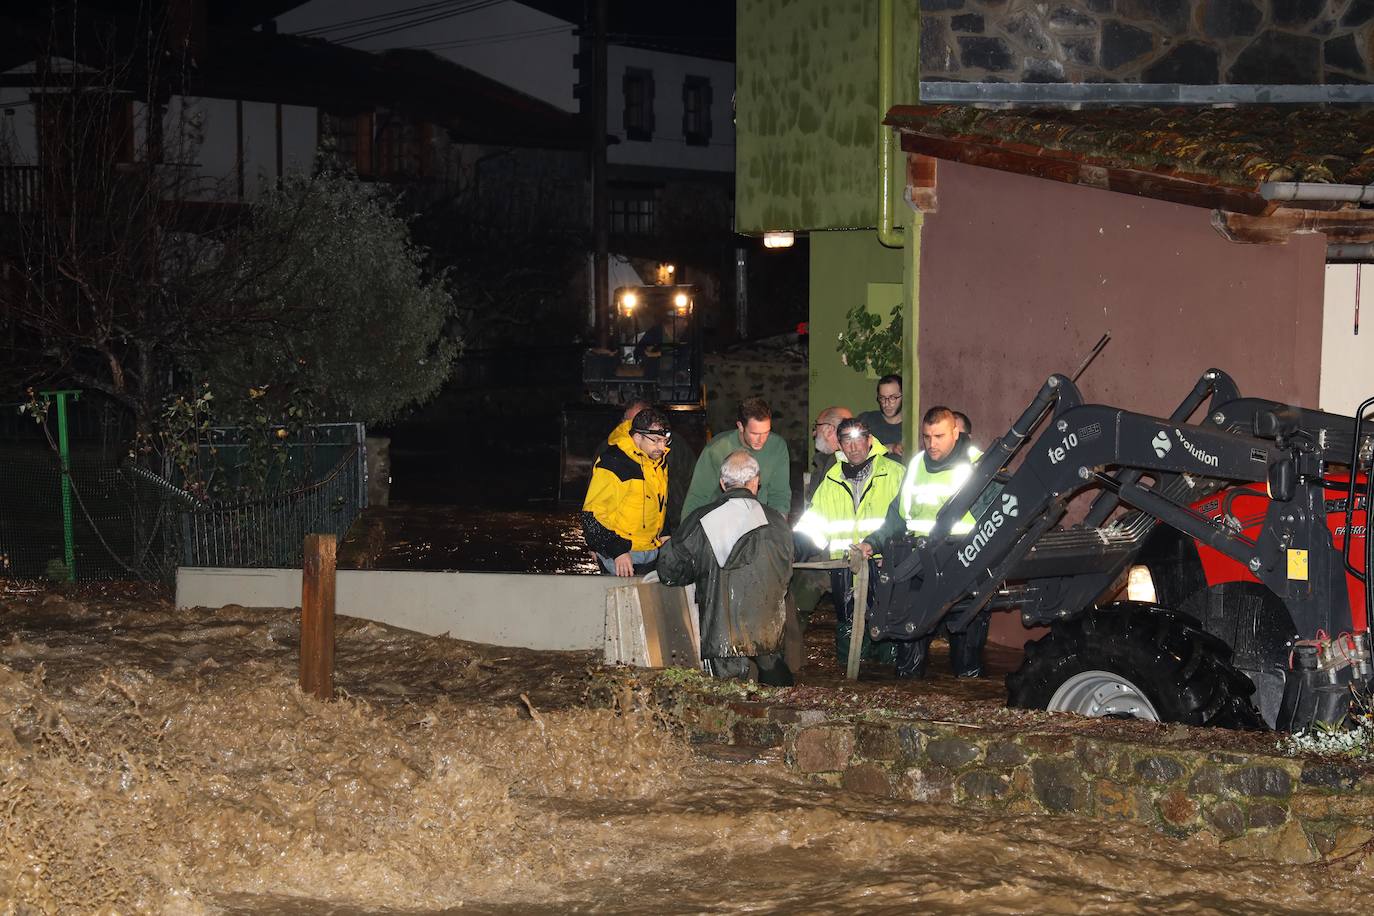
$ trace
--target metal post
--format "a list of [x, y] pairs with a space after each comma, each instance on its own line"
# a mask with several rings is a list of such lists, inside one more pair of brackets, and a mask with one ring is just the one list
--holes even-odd
[[738, 245], [735, 250], [736, 315], [736, 327], [737, 335], [740, 340], [747, 340], [749, 335], [748, 295], [747, 286], [747, 248]]
[[592, 0], [592, 58], [591, 115], [592, 215], [593, 242], [594, 246], [593, 287], [595, 302], [595, 330], [597, 346], [604, 349], [609, 346], [611, 333], [609, 304], [610, 296], [608, 272], [609, 244], [607, 177], [608, 84], [607, 39], [607, 0]]
[[67, 396], [71, 395], [74, 400], [79, 400], [81, 392], [77, 390], [62, 390], [40, 393], [45, 397], [55, 397], [57, 406], [58, 430], [58, 446], [61, 470], [60, 487], [63, 527], [64, 559], [67, 582], [75, 582], [75, 563], [71, 481], [70, 474], [70, 457], [66, 403]]

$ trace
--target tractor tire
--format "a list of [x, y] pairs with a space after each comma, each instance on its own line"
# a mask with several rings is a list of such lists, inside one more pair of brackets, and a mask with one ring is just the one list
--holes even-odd
[[1167, 722], [1244, 729], [1262, 729], [1265, 725], [1250, 700], [1255, 685], [1231, 665], [1231, 650], [1224, 642], [1202, 630], [1196, 619], [1156, 605], [1122, 602], [1052, 624], [1050, 634], [1026, 646], [1024, 664], [1007, 679], [1009, 706], [1046, 709], [1092, 716], [1128, 717]]

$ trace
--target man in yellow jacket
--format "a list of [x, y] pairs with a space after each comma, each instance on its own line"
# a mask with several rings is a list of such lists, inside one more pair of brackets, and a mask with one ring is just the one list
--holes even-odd
[[[839, 423], [836, 431], [839, 447], [837, 457], [815, 490], [809, 508], [793, 530], [831, 558], [843, 558], [852, 546], [860, 543], [882, 525], [888, 507], [899, 492], [905, 468], [887, 455], [887, 449], [870, 431], [864, 420], [849, 417]], [[837, 657], [842, 663], [848, 657], [853, 608], [853, 576], [848, 569], [831, 570], [831, 588], [837, 614], [836, 647]]]
[[670, 447], [671, 431], [666, 415], [649, 407], [636, 413], [627, 428], [617, 427], [610, 439], [611, 446], [595, 463], [581, 515], [584, 537], [606, 573], [621, 576], [641, 574], [654, 568], [662, 538], [667, 500], [666, 456]]

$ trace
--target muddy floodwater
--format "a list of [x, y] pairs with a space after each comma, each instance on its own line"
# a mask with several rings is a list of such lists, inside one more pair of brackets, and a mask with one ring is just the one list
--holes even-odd
[[0, 911], [26, 913], [567, 913], [834, 912], [1015, 913], [1310, 913], [1366, 910], [1370, 865], [1358, 856], [1328, 866], [1286, 867], [1239, 861], [1204, 840], [1181, 842], [1141, 828], [1059, 818], [991, 815], [933, 804], [897, 803], [804, 783], [771, 759], [725, 763], [684, 745], [644, 711], [621, 715], [578, 707], [591, 657], [576, 653], [532, 653], [422, 637], [358, 621], [340, 620], [337, 652], [339, 701], [323, 704], [295, 690], [296, 614], [290, 611], [176, 611], [154, 595], [86, 592], [64, 597], [0, 582], [0, 905]]

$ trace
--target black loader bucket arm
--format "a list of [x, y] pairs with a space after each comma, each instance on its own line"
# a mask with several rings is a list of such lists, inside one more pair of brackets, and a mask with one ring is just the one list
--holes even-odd
[[[1292, 605], [1304, 602], [1286, 576], [1285, 551], [1307, 549], [1307, 537], [1321, 537], [1324, 527], [1305, 524], [1310, 518], [1324, 518], [1319, 487], [1303, 487], [1293, 502], [1272, 501], [1259, 543], [1188, 508], [1202, 494], [1197, 488], [1222, 481], [1257, 482], [1268, 480], [1270, 466], [1291, 456], [1279, 441], [1243, 435], [1214, 423], [1206, 426], [1182, 422], [1210, 395], [1209, 420], [1222, 403], [1240, 402], [1234, 385], [1224, 373], [1210, 369], [1170, 418], [1153, 417], [1103, 405], [1085, 404], [1073, 382], [1061, 375], [1051, 376], [1010, 430], [980, 460], [967, 484], [944, 506], [929, 537], [917, 540], [913, 550], [889, 552], [870, 619], [874, 637], [909, 639], [930, 633], [947, 615], [949, 628], [958, 632], [1011, 581], [1033, 584], [1014, 603], [1035, 605], [1048, 618], [1060, 607], [1076, 611], [1096, 598], [1133, 556], [1156, 521], [1163, 522], [1241, 562]], [[1074, 495], [1093, 486], [1104, 491], [1089, 511], [1090, 526], [1066, 531], [1054, 531]], [[1314, 548], [1311, 576], [1328, 589], [1343, 575], [1338, 554]], [[982, 510], [969, 534], [949, 537], [950, 527], [1002, 480], [1005, 485]], [[1013, 474], [1001, 473], [1051, 407], [1052, 416]], [[1099, 528], [1119, 502], [1135, 510], [1131, 525]], [[1314, 602], [1312, 614], [1339, 616], [1341, 611]], [[1056, 556], [1072, 559], [1056, 570]]]

